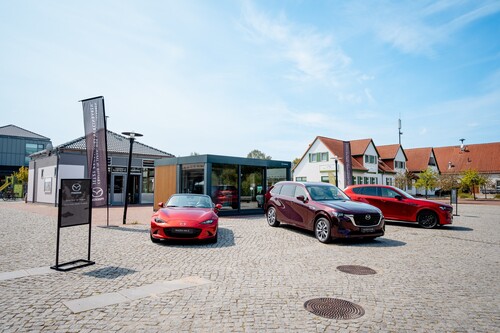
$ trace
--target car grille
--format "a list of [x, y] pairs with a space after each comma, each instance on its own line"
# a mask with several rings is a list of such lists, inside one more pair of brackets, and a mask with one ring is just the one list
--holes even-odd
[[373, 214], [357, 214], [349, 215], [349, 217], [355, 226], [362, 227], [368, 227], [375, 226], [379, 225], [379, 224], [381, 220], [381, 215], [377, 213]]
[[183, 238], [195, 238], [199, 236], [201, 232], [201, 229], [195, 228], [180, 228], [175, 227], [173, 228], [164, 228], [164, 232], [168, 237]]

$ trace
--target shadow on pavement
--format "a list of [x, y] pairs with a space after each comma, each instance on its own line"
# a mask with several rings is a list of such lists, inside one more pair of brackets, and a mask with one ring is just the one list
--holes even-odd
[[204, 240], [192, 240], [188, 239], [184, 240], [163, 240], [158, 243], [158, 245], [163, 246], [182, 248], [217, 248], [230, 247], [235, 245], [234, 234], [232, 230], [230, 229], [219, 227], [218, 232], [219, 234], [217, 243], [209, 243]]

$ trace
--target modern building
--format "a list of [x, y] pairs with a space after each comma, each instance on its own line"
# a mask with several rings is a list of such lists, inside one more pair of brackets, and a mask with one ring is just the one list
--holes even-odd
[[23, 166], [28, 167], [30, 159], [29, 156], [34, 153], [44, 150], [49, 145], [51, 145], [51, 140], [48, 138], [11, 124], [0, 127], [0, 184], [1, 186], [6, 176], [10, 176], [13, 172], [17, 172]]
[[291, 162], [262, 159], [254, 159], [213, 155], [198, 155], [188, 157], [164, 158], [155, 161], [155, 175], [156, 185], [154, 193], [154, 202], [165, 202], [173, 193], [192, 193], [207, 194], [211, 196], [214, 203], [222, 205], [220, 215], [229, 215], [261, 213], [264, 201], [264, 195], [267, 189], [278, 181], [291, 179]]
[[[85, 137], [81, 137], [52, 149], [46, 149], [31, 155], [31, 160], [29, 164], [29, 173], [27, 198], [28, 202], [51, 203], [56, 204], [58, 200], [57, 194], [60, 187], [60, 179], [78, 178], [87, 178], [87, 161]], [[153, 204], [155, 185], [155, 160], [174, 157], [173, 155], [135, 141], [133, 147], [130, 173], [132, 186], [128, 203], [135, 204]], [[109, 204], [113, 205], [124, 205], [126, 196], [126, 187], [130, 142], [128, 138], [108, 130], [107, 135]]]

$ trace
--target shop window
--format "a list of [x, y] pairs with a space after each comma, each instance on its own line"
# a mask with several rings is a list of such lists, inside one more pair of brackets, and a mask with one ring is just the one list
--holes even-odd
[[142, 172], [142, 193], [154, 193], [154, 168], [144, 168]]
[[265, 190], [264, 187], [264, 168], [255, 166], [241, 166], [241, 192], [240, 209], [252, 209], [259, 208], [263, 207]]
[[214, 203], [222, 205], [222, 210], [235, 210], [239, 208], [238, 174], [238, 165], [220, 164], [212, 164], [212, 180], [211, 196]]

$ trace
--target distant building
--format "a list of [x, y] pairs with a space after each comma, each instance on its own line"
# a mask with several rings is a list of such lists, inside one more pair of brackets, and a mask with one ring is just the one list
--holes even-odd
[[[29, 172], [27, 200], [31, 202], [49, 203], [56, 204], [58, 199], [57, 194], [60, 187], [60, 179], [77, 178], [87, 178], [87, 161], [85, 137], [82, 137], [58, 146], [52, 150], [46, 149], [32, 155], [29, 165]], [[136, 140], [133, 146], [132, 162], [130, 171], [132, 187], [129, 203], [134, 204], [148, 204], [153, 203], [155, 180], [155, 171], [154, 166], [157, 159], [174, 157], [173, 155], [141, 143]], [[124, 205], [126, 196], [126, 179], [130, 145], [129, 138], [108, 130], [107, 135], [108, 158], [109, 200], [109, 205]]]
[[[398, 172], [404, 172], [407, 158], [403, 149], [400, 144], [377, 147], [371, 138], [367, 139], [355, 140], [349, 141], [351, 149], [351, 156], [352, 174], [347, 176], [352, 177], [352, 184], [383, 184], [394, 185], [396, 176]], [[340, 188], [346, 188], [345, 179], [344, 141], [320, 136], [318, 136], [308, 148], [293, 170], [293, 180], [300, 181], [325, 182], [335, 184]]]
[[490, 181], [484, 190], [488, 192], [493, 192], [500, 193], [500, 142], [493, 143], [473, 144], [468, 145], [440, 147], [433, 148], [439, 169], [442, 174], [449, 174], [460, 175], [469, 170], [475, 170], [480, 174], [489, 178]]
[[0, 186], [5, 176], [9, 176], [23, 166], [28, 167], [30, 159], [29, 156], [34, 153], [44, 150], [49, 145], [51, 145], [51, 140], [44, 136], [32, 132], [14, 125], [8, 125], [0, 127]]
[[[420, 174], [425, 171], [429, 168], [437, 174], [439, 174], [440, 170], [436, 158], [435, 153], [433, 148], [429, 147], [425, 148], [421, 148], [405, 149], [406, 156], [408, 157], [407, 168], [408, 171], [415, 175], [415, 178], [412, 183], [412, 186], [404, 190], [413, 195], [426, 195], [426, 190], [423, 188], [416, 188], [414, 185]], [[436, 188], [427, 190], [427, 196], [428, 195], [435, 195]]]

